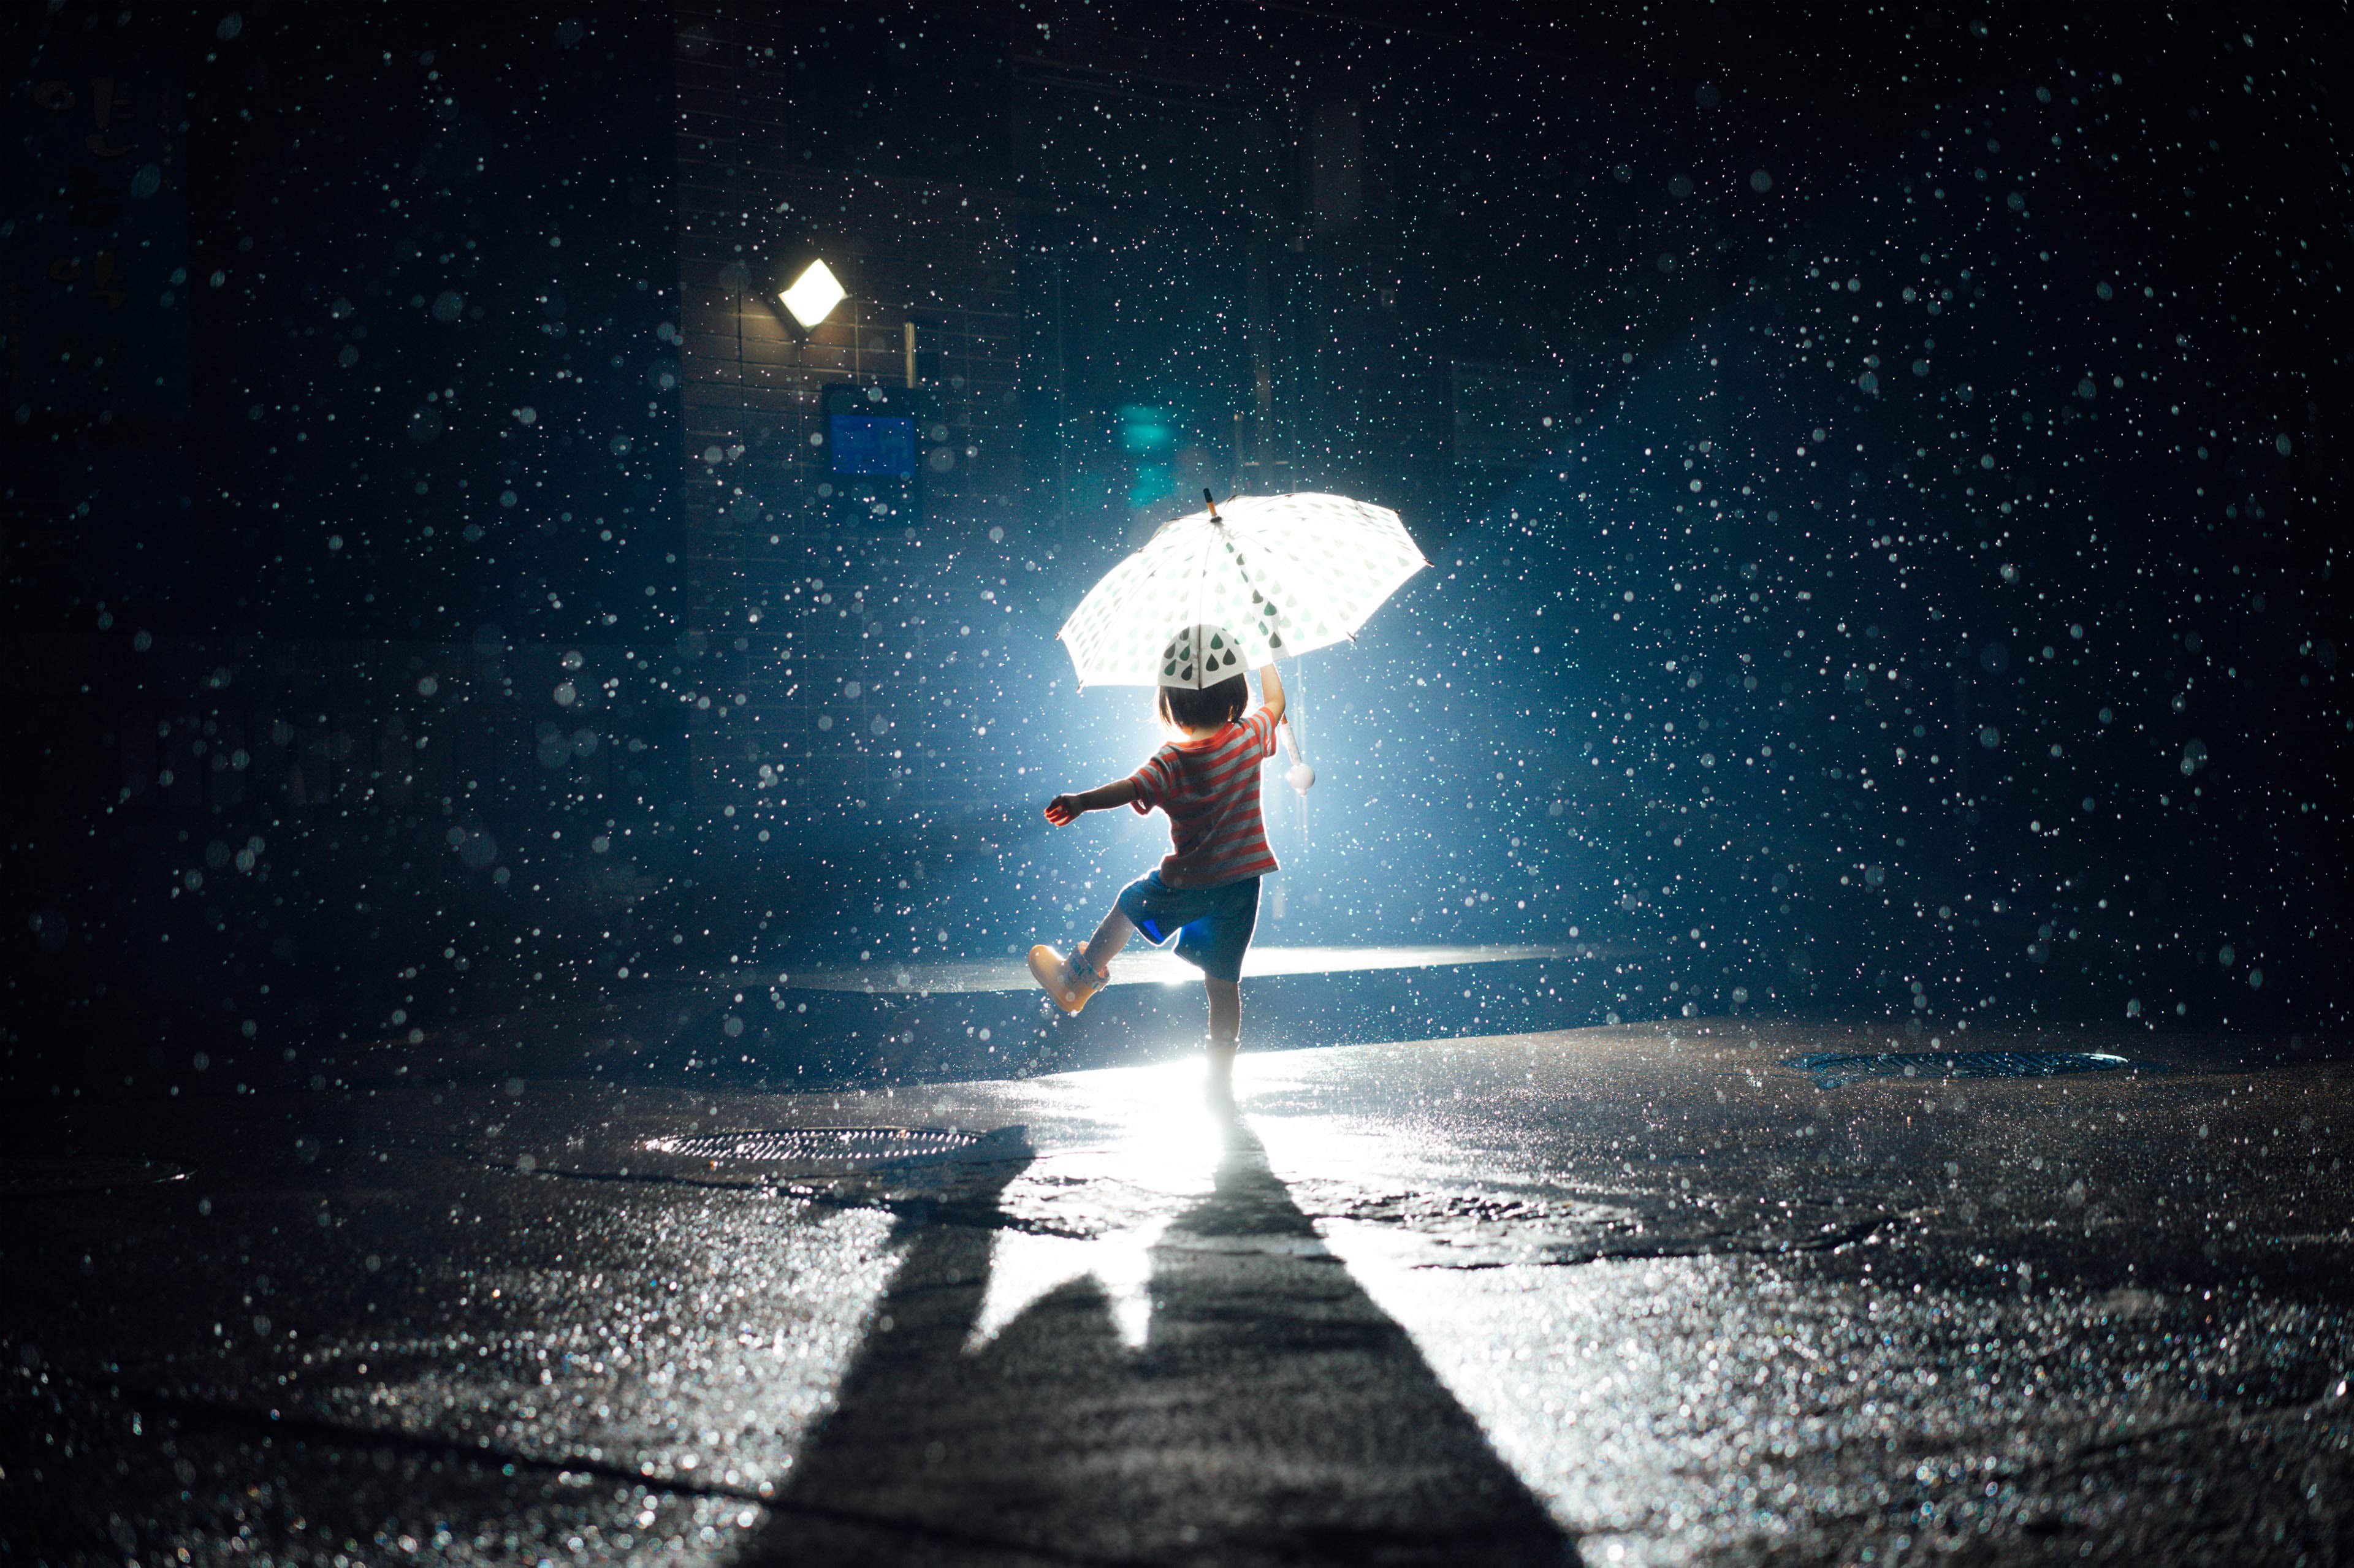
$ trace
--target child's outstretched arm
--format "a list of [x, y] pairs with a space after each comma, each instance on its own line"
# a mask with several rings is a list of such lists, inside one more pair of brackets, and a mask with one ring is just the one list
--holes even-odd
[[1286, 694], [1277, 666], [1271, 662], [1259, 670], [1262, 705], [1269, 713], [1274, 722], [1281, 724], [1286, 712]]
[[1058, 827], [1067, 825], [1087, 811], [1108, 809], [1130, 803], [1136, 797], [1136, 787], [1131, 778], [1122, 779], [1080, 793], [1058, 795], [1045, 805], [1044, 813], [1049, 822]]

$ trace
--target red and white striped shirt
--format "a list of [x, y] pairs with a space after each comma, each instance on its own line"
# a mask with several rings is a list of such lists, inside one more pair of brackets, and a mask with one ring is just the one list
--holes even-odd
[[1278, 868], [1267, 840], [1259, 804], [1262, 763], [1277, 749], [1276, 722], [1263, 706], [1207, 736], [1165, 745], [1129, 779], [1136, 790], [1132, 805], [1140, 815], [1159, 807], [1169, 814], [1173, 848], [1159, 868], [1162, 881], [1172, 888], [1210, 888], [1271, 873]]

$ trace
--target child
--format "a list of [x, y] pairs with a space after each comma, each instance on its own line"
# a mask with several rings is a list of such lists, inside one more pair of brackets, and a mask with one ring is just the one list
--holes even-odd
[[1169, 815], [1172, 851], [1158, 867], [1126, 887], [1089, 943], [1066, 959], [1042, 943], [1029, 951], [1033, 975], [1064, 1010], [1076, 1014], [1106, 982], [1108, 964], [1137, 929], [1157, 945], [1177, 936], [1177, 956], [1201, 968], [1207, 994], [1210, 1061], [1221, 1072], [1230, 1068], [1239, 1045], [1239, 969], [1256, 924], [1260, 878], [1278, 868], [1267, 842], [1260, 809], [1260, 765], [1274, 753], [1287, 700], [1274, 664], [1259, 670], [1263, 705], [1244, 717], [1250, 694], [1243, 673], [1216, 673], [1239, 662], [1226, 635], [1216, 627], [1196, 626], [1178, 634], [1164, 652], [1156, 706], [1163, 724], [1177, 736], [1130, 777], [1082, 793], [1058, 795], [1044, 808], [1049, 822], [1065, 827], [1085, 812], [1129, 804], [1141, 815], [1158, 806]]

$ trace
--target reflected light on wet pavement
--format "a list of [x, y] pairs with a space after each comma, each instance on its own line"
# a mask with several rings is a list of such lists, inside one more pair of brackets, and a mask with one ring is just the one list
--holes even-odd
[[[2328, 1061], [2211, 1062], [2141, 1040], [2064, 1042], [2128, 1065], [2062, 1076], [1820, 1079], [1794, 1059], [1885, 1052], [1884, 1034], [1719, 1021], [1244, 1055], [1226, 1097], [1195, 1060], [1004, 1081], [788, 1096], [548, 1082], [226, 1104], [200, 1128], [165, 1119], [136, 1129], [142, 1156], [186, 1180], [60, 1187], [55, 1163], [19, 1202], [0, 1468], [30, 1499], [26, 1541], [109, 1539], [140, 1559], [308, 1561], [346, 1538], [462, 1561], [1645, 1563], [2140, 1552], [2196, 1533], [2231, 1562], [2325, 1562], [2354, 1486], [2347, 1175], [2333, 1150], [2350, 1107]], [[941, 1128], [857, 1170], [793, 1163], [841, 1128]]]
[[[1547, 959], [1603, 958], [1629, 951], [1625, 947], [1577, 942], [1550, 945], [1255, 946], [1246, 954], [1242, 971], [1246, 979], [1521, 963]], [[825, 991], [938, 995], [1033, 991], [1036, 986], [1022, 959], [914, 961], [855, 966], [813, 966], [779, 971], [746, 969], [716, 982], [715, 990], [750, 985], [793, 991]], [[1200, 971], [1175, 957], [1173, 950], [1155, 949], [1139, 938], [1112, 964], [1108, 983], [1114, 987], [1137, 984], [1199, 984]]]
[[1150, 1321], [1150, 1258], [1178, 1206], [1210, 1191], [1225, 1146], [1225, 1128], [1204, 1097], [1201, 1063], [1183, 1061], [1150, 1067], [1075, 1075], [1057, 1084], [1059, 1109], [1109, 1128], [1103, 1141], [1041, 1158], [1010, 1184], [1002, 1201], [1010, 1213], [1045, 1209], [1069, 1192], [1119, 1189], [1142, 1204], [1160, 1199], [1170, 1209], [1111, 1223], [1102, 1234], [1085, 1237], [1007, 1227], [991, 1238], [987, 1295], [965, 1349], [979, 1350], [1036, 1301], [1074, 1280], [1091, 1279], [1105, 1295], [1122, 1342], [1133, 1351], [1144, 1348]]

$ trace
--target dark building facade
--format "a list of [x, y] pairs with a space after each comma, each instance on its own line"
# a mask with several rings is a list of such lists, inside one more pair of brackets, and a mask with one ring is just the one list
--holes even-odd
[[[1011, 196], [989, 185], [815, 162], [800, 95], [815, 62], [797, 57], [795, 40], [832, 27], [869, 31], [886, 48], [901, 28], [852, 12], [684, 5], [678, 14], [680, 339], [690, 626], [714, 666], [710, 705], [698, 698], [691, 719], [695, 800], [703, 809], [755, 808], [779, 828], [886, 800], [944, 803], [970, 786], [921, 769], [896, 711], [910, 665], [932, 666], [939, 630], [961, 597], [938, 579], [941, 563], [1018, 527], [1023, 503], [1020, 302]], [[912, 479], [875, 489], [835, 470], [824, 401], [828, 389], [912, 424]], [[779, 296], [811, 263], [822, 263], [847, 293], [819, 323], [801, 328]]]
[[[1534, 459], [1542, 418], [1570, 418], [1576, 384], [1567, 356], [1491, 299], [1475, 323], [1456, 323], [1432, 231], [1450, 212], [1411, 195], [1417, 101], [1374, 105], [1299, 75], [1299, 57], [1380, 48], [1387, 35], [1355, 25], [1293, 16], [1241, 38], [1220, 18], [1114, 15], [1086, 5], [996, 9], [749, 5], [686, 0], [677, 8], [679, 322], [690, 630], [712, 671], [691, 715], [696, 810], [742, 809], [779, 833], [886, 807], [938, 819], [981, 807], [994, 785], [936, 734], [977, 691], [946, 660], [1014, 598], [1044, 616], [1157, 522], [1196, 504], [1201, 492], [1344, 489], [1384, 499], [1443, 536], [1461, 499]], [[889, 506], [836, 472], [823, 400], [870, 392], [911, 405], [918, 429], [917, 482]], [[813, 261], [822, 261], [848, 293], [821, 323], [802, 329], [778, 296]]]

